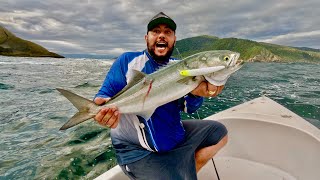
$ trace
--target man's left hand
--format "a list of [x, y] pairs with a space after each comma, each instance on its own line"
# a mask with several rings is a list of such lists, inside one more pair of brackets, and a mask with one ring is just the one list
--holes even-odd
[[204, 81], [200, 83], [199, 86], [192, 91], [191, 90], [191, 94], [198, 96], [207, 97], [215, 97], [221, 93], [224, 87], [224, 85], [220, 86], [217, 86], [213, 85], [206, 81]]

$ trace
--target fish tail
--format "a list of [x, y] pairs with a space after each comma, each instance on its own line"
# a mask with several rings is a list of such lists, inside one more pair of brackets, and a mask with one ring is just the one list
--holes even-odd
[[79, 111], [67, 122], [58, 130], [65, 130], [76, 125], [94, 117], [96, 115], [89, 112], [90, 107], [97, 106], [93, 101], [87, 99], [73, 93], [67, 90], [66, 90], [58, 88], [56, 89], [71, 102]]

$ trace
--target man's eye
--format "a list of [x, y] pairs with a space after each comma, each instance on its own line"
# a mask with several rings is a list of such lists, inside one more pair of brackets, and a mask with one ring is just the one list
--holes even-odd
[[166, 34], [170, 35], [171, 33], [171, 31], [165, 31], [165, 35]]

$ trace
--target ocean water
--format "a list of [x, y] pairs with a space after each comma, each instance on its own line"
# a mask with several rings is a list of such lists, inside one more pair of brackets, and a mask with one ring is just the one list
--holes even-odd
[[[99, 88], [112, 62], [112, 60], [77, 59], [27, 58], [5, 57], [0, 55], [0, 171], [0, 179], [92, 179], [117, 164], [110, 140], [109, 129], [103, 128], [91, 121], [86, 122], [65, 131], [57, 130], [77, 111], [55, 88], [59, 87], [71, 90], [91, 100]], [[304, 118], [320, 129], [320, 65], [299, 63], [246, 63], [243, 68], [236, 73], [229, 79], [223, 92], [218, 97], [206, 99], [202, 107], [194, 115], [182, 114], [183, 119], [198, 118], [203, 118], [218, 112], [258, 97], [264, 94]]]

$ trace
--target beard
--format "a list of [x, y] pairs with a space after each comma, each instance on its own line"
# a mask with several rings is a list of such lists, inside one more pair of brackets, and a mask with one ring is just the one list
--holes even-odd
[[161, 63], [166, 63], [171, 56], [173, 52], [174, 48], [174, 44], [171, 48], [167, 47], [168, 49], [167, 53], [163, 56], [157, 56], [155, 53], [155, 46], [149, 44], [151, 43], [147, 42], [147, 46], [149, 54], [151, 55], [156, 62]]

